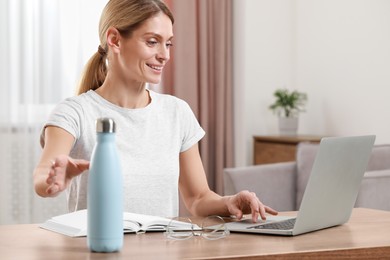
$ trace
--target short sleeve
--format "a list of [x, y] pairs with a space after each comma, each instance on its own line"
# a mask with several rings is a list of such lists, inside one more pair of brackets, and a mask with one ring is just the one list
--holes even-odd
[[181, 123], [182, 121], [181, 128], [182, 143], [181, 147], [180, 152], [183, 152], [189, 149], [203, 138], [205, 134], [205, 132], [199, 123], [190, 107], [186, 102], [182, 101], [181, 106]]
[[81, 122], [82, 122], [81, 118], [83, 113], [81, 105], [73, 99], [69, 98], [60, 103], [54, 108], [44, 126], [41, 132], [40, 141], [42, 148], [44, 145], [44, 134], [46, 127], [51, 126], [55, 126], [63, 129], [68, 132], [77, 139], [80, 137]]

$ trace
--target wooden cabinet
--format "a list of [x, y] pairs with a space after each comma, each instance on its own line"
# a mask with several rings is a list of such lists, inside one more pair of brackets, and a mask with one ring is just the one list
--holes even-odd
[[319, 143], [322, 137], [320, 136], [299, 135], [295, 136], [254, 136], [254, 164], [262, 164], [282, 162], [292, 161], [296, 161], [296, 149], [297, 145], [301, 142], [310, 142]]

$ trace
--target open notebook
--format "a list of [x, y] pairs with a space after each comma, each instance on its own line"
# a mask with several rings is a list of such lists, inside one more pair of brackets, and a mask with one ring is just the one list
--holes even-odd
[[[58, 216], [57, 216], [50, 219], [39, 225], [42, 228], [62, 234], [72, 237], [81, 237], [87, 235], [87, 210], [86, 209]], [[155, 216], [123, 212], [123, 219], [124, 233], [133, 233], [151, 231], [165, 231], [167, 226], [172, 221], [168, 218], [166, 218]], [[176, 227], [181, 230], [191, 230], [191, 224], [186, 222], [174, 221]], [[197, 225], [192, 228], [196, 230], [200, 229]]]
[[296, 217], [275, 217], [271, 216], [267, 221], [260, 221], [260, 223], [253, 223], [247, 220], [235, 222], [227, 223], [227, 227], [230, 231], [235, 232], [266, 234], [285, 235], [293, 236], [321, 229], [343, 224], [348, 221], [355, 203], [361, 182], [368, 163], [371, 152], [375, 139], [374, 135], [367, 136], [345, 137], [331, 137], [322, 139], [315, 160], [299, 211]]

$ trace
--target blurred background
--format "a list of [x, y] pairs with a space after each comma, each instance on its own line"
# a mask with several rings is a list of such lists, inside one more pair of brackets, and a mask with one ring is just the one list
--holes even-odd
[[[253, 135], [278, 135], [277, 118], [267, 107], [273, 102], [273, 92], [278, 88], [296, 89], [308, 94], [307, 112], [300, 114], [299, 133], [323, 136], [377, 134], [376, 144], [390, 143], [390, 124], [388, 115], [390, 108], [390, 1], [386, 0], [171, 0], [166, 2], [170, 6], [176, 18], [174, 30], [175, 36], [171, 65], [161, 85], [151, 87], [157, 91], [174, 94], [186, 100], [191, 106], [207, 133], [207, 138], [201, 142], [201, 150], [211, 188], [221, 193], [221, 172], [224, 167], [252, 165], [253, 156]], [[0, 224], [39, 223], [52, 216], [67, 212], [65, 195], [56, 198], [44, 199], [35, 195], [32, 184], [32, 173], [40, 155], [39, 135], [43, 124], [55, 104], [74, 94], [83, 66], [98, 47], [98, 21], [106, 0], [0, 0], [0, 220]], [[224, 106], [213, 108], [210, 104], [221, 102]], [[227, 51], [218, 56], [219, 49]], [[191, 99], [195, 88], [196, 99]], [[219, 42], [217, 37], [225, 39]]]

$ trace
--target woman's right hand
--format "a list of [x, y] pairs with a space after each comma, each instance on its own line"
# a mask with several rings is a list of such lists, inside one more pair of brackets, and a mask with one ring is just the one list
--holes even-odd
[[47, 195], [52, 197], [56, 196], [68, 187], [73, 177], [80, 175], [84, 171], [89, 169], [89, 161], [80, 159], [74, 159], [66, 155], [58, 155], [53, 161], [47, 176], [46, 183], [49, 185], [46, 190]]
[[71, 158], [69, 155], [75, 141], [75, 138], [68, 132], [62, 128], [51, 126], [46, 126], [44, 133], [44, 138], [41, 142], [43, 149], [40, 161], [34, 171], [34, 186], [37, 194], [42, 197], [54, 197], [67, 188], [72, 178], [80, 174], [89, 168], [89, 162], [85, 160], [75, 159]]

